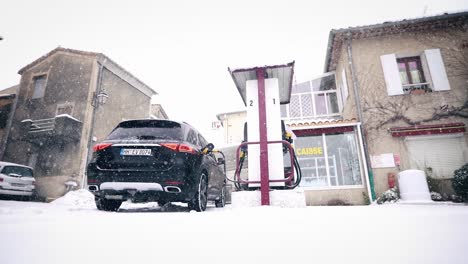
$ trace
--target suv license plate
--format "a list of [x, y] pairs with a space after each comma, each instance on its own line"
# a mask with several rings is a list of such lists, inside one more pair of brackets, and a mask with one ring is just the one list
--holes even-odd
[[121, 149], [120, 154], [123, 156], [150, 156], [151, 154], [151, 149]]

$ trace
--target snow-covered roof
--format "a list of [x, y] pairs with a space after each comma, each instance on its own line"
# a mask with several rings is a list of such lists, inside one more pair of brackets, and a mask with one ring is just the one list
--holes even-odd
[[462, 12], [454, 13], [450, 14], [446, 13], [439, 15], [426, 17], [422, 17], [410, 19], [405, 19], [398, 21], [392, 21], [370, 25], [336, 29], [330, 30], [325, 63], [324, 72], [335, 71], [337, 60], [339, 59], [341, 47], [344, 41], [349, 38], [354, 39], [372, 37], [395, 34], [405, 32], [412, 32], [430, 29], [445, 28], [452, 26], [461, 26], [468, 23], [468, 11], [464, 11]]
[[81, 121], [74, 117], [68, 114], [62, 114], [54, 116], [57, 118], [58, 117], [64, 117], [74, 120], [78, 122], [82, 122]]

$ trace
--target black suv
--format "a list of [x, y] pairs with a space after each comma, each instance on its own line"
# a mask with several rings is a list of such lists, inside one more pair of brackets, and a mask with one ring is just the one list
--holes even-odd
[[156, 201], [161, 205], [171, 202], [183, 202], [188, 203], [189, 208], [198, 211], [205, 211], [208, 200], [214, 200], [216, 207], [223, 207], [225, 203], [225, 172], [223, 168], [224, 159], [216, 157], [213, 151], [214, 146], [206, 141], [201, 134], [188, 124], [167, 120], [147, 120], [132, 120], [121, 122], [108, 136], [104, 141], [94, 146], [93, 151], [93, 157], [87, 168], [87, 178], [88, 188], [95, 196], [96, 205], [99, 210], [116, 211], [125, 200], [136, 202]]

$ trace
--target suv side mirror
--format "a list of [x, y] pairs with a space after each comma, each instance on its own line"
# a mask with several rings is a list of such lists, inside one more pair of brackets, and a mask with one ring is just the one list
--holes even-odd
[[206, 154], [213, 151], [214, 147], [215, 146], [211, 143], [208, 143], [202, 150], [203, 153]]
[[221, 165], [225, 164], [225, 160], [222, 158], [218, 158], [217, 161], [217, 165]]

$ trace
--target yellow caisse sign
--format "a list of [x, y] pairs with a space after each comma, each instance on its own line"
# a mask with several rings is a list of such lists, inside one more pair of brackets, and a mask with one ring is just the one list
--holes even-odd
[[308, 147], [306, 148], [297, 148], [296, 151], [296, 155], [300, 156], [303, 155], [323, 155], [323, 148], [321, 147]]

